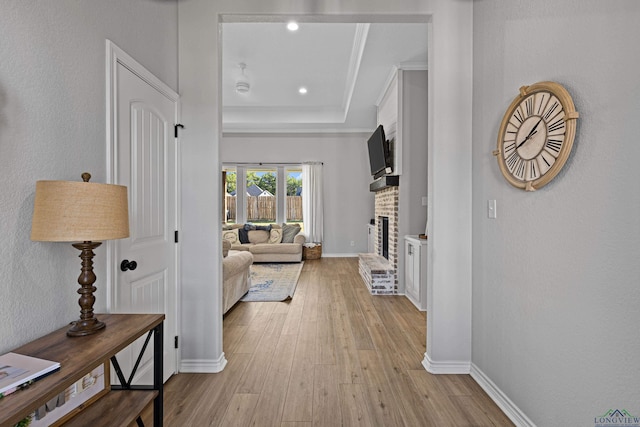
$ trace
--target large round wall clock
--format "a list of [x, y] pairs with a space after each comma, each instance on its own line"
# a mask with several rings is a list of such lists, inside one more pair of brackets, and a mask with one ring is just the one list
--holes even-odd
[[521, 87], [518, 95], [508, 108], [502, 120], [498, 136], [497, 147], [493, 154], [497, 156], [499, 167], [506, 180], [515, 187], [528, 191], [533, 191], [549, 183], [561, 170], [568, 158], [575, 138], [576, 120], [579, 115], [575, 108], [571, 96], [563, 86], [554, 82], [541, 82], [528, 86]]

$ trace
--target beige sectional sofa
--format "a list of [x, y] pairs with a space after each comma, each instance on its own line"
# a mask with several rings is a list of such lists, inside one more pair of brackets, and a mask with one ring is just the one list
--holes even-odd
[[251, 285], [250, 274], [250, 267], [253, 262], [253, 257], [251, 253], [246, 251], [238, 251], [230, 250], [231, 245], [227, 242], [223, 242], [223, 313], [225, 313], [249, 291]]
[[305, 242], [305, 237], [300, 231], [300, 227], [286, 224], [280, 225], [259, 226], [240, 224], [237, 224], [223, 228], [222, 237], [231, 243], [231, 250], [244, 251], [250, 252], [253, 257], [253, 262], [298, 262], [302, 261], [303, 245]]

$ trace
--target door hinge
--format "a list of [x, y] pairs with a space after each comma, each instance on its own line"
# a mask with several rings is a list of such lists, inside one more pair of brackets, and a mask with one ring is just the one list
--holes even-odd
[[174, 233], [174, 242], [177, 243], [179, 242], [179, 234], [178, 230], [175, 230]]
[[179, 348], [178, 343], [179, 341], [178, 336], [175, 336], [174, 339], [174, 348], [177, 349]]
[[177, 138], [178, 138], [178, 128], [183, 128], [185, 127], [181, 124], [175, 124], [174, 127], [174, 137]]

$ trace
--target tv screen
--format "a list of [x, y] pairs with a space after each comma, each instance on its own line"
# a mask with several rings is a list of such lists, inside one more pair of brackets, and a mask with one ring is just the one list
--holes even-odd
[[368, 148], [370, 165], [371, 175], [377, 178], [387, 172], [388, 162], [388, 149], [383, 126], [380, 124], [368, 140]]

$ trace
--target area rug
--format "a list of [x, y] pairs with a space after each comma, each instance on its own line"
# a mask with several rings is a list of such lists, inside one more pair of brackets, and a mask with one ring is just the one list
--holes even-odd
[[250, 272], [251, 286], [249, 292], [240, 300], [245, 302], [260, 301], [284, 301], [293, 297], [304, 262], [298, 263], [264, 263], [252, 264]]

